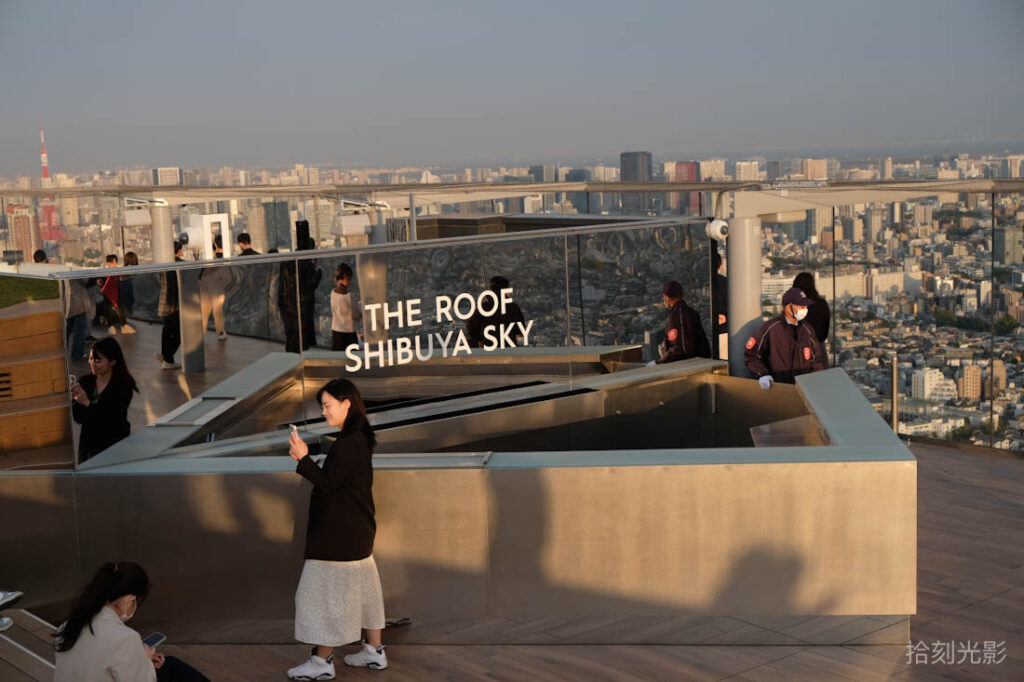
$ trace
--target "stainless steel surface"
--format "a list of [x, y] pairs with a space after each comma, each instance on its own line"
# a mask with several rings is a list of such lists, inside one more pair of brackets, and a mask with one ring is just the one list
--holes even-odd
[[736, 377], [750, 377], [751, 374], [744, 364], [745, 345], [762, 323], [761, 289], [761, 223], [758, 217], [732, 217], [729, 226], [730, 230], [727, 245], [728, 273], [728, 311], [729, 345], [728, 351], [730, 374]]

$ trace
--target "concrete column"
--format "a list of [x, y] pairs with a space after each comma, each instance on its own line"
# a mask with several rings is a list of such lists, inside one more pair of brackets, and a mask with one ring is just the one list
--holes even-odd
[[753, 377], [744, 364], [745, 344], [761, 324], [761, 257], [762, 253], [761, 222], [759, 216], [730, 219], [727, 254], [728, 274], [728, 293], [729, 363], [731, 376]]
[[168, 263], [174, 261], [173, 243], [175, 238], [171, 216], [170, 207], [166, 205], [152, 204], [149, 208], [151, 219], [151, 243], [154, 263]]

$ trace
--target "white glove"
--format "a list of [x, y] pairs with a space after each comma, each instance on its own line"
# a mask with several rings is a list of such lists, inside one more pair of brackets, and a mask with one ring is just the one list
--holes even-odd
[[646, 367], [652, 367], [656, 365], [657, 364], [655, 360], [653, 360], [646, 363]]
[[759, 386], [764, 390], [769, 390], [774, 381], [772, 375], [765, 375], [758, 379]]

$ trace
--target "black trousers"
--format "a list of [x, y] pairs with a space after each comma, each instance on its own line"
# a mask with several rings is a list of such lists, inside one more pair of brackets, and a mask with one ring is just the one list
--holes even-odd
[[358, 343], [358, 335], [354, 332], [340, 332], [332, 330], [332, 351], [345, 351], [349, 345]]
[[174, 361], [174, 356], [180, 346], [181, 341], [179, 312], [177, 311], [163, 317], [163, 325], [161, 337], [161, 351], [164, 361], [171, 363]]
[[162, 666], [157, 671], [157, 678], [158, 682], [210, 682], [208, 678], [198, 671], [186, 663], [175, 657], [167, 656]]
[[109, 327], [111, 325], [122, 326], [126, 323], [126, 321], [123, 309], [115, 305], [108, 299], [105, 296], [99, 304], [100, 317], [104, 318], [105, 322]]

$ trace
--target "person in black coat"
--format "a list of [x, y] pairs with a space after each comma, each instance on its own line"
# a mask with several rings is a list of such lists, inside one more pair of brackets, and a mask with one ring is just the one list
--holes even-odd
[[673, 280], [664, 284], [662, 290], [663, 302], [670, 310], [666, 320], [666, 338], [662, 345], [659, 358], [654, 363], [661, 364], [697, 357], [710, 357], [710, 347], [703, 329], [699, 313], [688, 305], [683, 298], [683, 287], [678, 281]]
[[[278, 282], [278, 306], [285, 334], [285, 352], [298, 352], [312, 347], [316, 341], [316, 331], [314, 317], [315, 294], [323, 273], [310, 258], [295, 262], [284, 261], [280, 265], [280, 274]], [[299, 246], [300, 250], [311, 250], [316, 246], [312, 238], [307, 238]], [[296, 288], [298, 288], [298, 302], [296, 298]]]
[[812, 327], [821, 346], [823, 359], [827, 367], [827, 354], [825, 350], [825, 341], [828, 337], [831, 317], [829, 306], [824, 298], [820, 295], [816, 289], [814, 276], [807, 272], [801, 272], [794, 279], [793, 286], [800, 289], [806, 297], [815, 302], [809, 307], [805, 322]]
[[82, 426], [78, 446], [79, 462], [83, 462], [128, 436], [130, 432], [130, 425], [127, 414], [134, 392], [138, 391], [136, 383], [127, 368], [121, 347], [114, 338], [106, 337], [94, 343], [89, 356], [91, 373], [70, 385], [73, 419]]
[[358, 639], [362, 630], [366, 635], [359, 652], [343, 657], [346, 665], [382, 669], [388, 666], [381, 637], [385, 622], [383, 600], [379, 577], [372, 554], [376, 530], [373, 489], [372, 453], [376, 439], [359, 392], [351, 381], [335, 378], [318, 391], [317, 398], [328, 426], [342, 429], [320, 468], [308, 455], [308, 447], [296, 430], [291, 433], [289, 454], [298, 461], [296, 471], [313, 485], [308, 515], [303, 572], [296, 593], [295, 639], [315, 646], [308, 661], [288, 671], [290, 679], [330, 679], [334, 677], [333, 649]]

